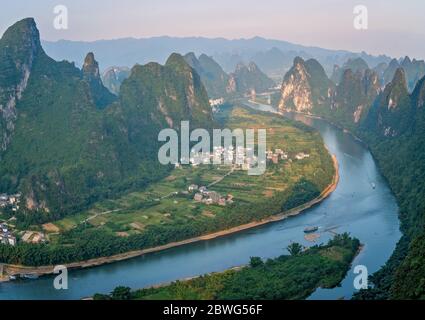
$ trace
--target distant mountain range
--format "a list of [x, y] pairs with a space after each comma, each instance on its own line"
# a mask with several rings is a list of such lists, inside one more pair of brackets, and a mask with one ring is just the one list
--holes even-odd
[[245, 63], [254, 62], [267, 74], [272, 77], [280, 78], [291, 66], [293, 60], [297, 55], [305, 59], [316, 58], [322, 65], [329, 76], [332, 72], [335, 64], [343, 65], [348, 59], [362, 57], [372, 68], [381, 63], [389, 63], [392, 58], [385, 56], [374, 56], [364, 53], [355, 53], [343, 50], [332, 50], [295, 44], [279, 40], [271, 40], [258, 37], [247, 39], [229, 40], [222, 38], [207, 38], [197, 37], [177, 38], [176, 37], [160, 37], [137, 39], [132, 38], [86, 42], [62, 40], [56, 42], [44, 41], [43, 46], [48, 54], [55, 59], [73, 61], [78, 65], [84, 59], [86, 52], [94, 52], [100, 64], [106, 68], [113, 66], [124, 66], [131, 67], [136, 64], [144, 64], [152, 61], [164, 63], [171, 53], [176, 52], [183, 54], [193, 52], [197, 55], [205, 54], [214, 58], [227, 73], [233, 72], [239, 62]]
[[[186, 63], [193, 68], [200, 77], [203, 84], [207, 91], [209, 98], [214, 99], [223, 98], [227, 98], [249, 94], [253, 91], [260, 93], [264, 92], [273, 87], [277, 84], [260, 70], [256, 64], [251, 61], [247, 66], [243, 63], [239, 63], [236, 67], [234, 72], [227, 74], [213, 58], [202, 53], [198, 58], [192, 51], [184, 56]], [[130, 77], [131, 71], [128, 67], [110, 67], [102, 75], [102, 80], [105, 86], [113, 93], [118, 95], [122, 84], [126, 78]]]

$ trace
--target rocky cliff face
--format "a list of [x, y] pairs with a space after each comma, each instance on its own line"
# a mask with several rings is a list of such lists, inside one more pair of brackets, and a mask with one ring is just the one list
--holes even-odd
[[42, 50], [39, 38], [39, 34], [33, 19], [24, 19], [8, 29], [0, 40], [0, 150], [5, 151], [9, 145], [15, 126], [15, 122], [17, 118], [17, 111], [16, 106], [27, 86], [29, 78], [31, 74], [34, 61], [38, 55]]
[[330, 108], [332, 98], [334, 90], [334, 85], [328, 78], [324, 70], [316, 60], [312, 59], [305, 61], [298, 56], [294, 61], [293, 67], [288, 71], [283, 80], [281, 91], [281, 98], [279, 104], [279, 109], [288, 111], [307, 112], [313, 112], [313, 109]]
[[118, 96], [119, 94], [120, 89], [121, 85], [125, 79], [127, 79], [130, 75], [130, 69], [127, 67], [110, 67], [103, 73], [101, 77], [103, 85], [112, 93]]
[[424, 77], [420, 80], [419, 80], [417, 85], [415, 88], [415, 89], [412, 94], [413, 100], [415, 103], [415, 107], [418, 109], [420, 109], [424, 107], [425, 105], [425, 77]]
[[380, 85], [378, 75], [374, 71], [367, 69], [362, 72], [360, 71], [354, 72], [350, 69], [346, 69], [336, 89], [332, 104], [332, 109], [334, 109], [335, 116], [341, 120], [346, 120], [347, 123], [359, 124], [366, 116], [370, 107], [373, 103], [380, 91]]
[[406, 75], [407, 83], [409, 91], [413, 91], [413, 90], [420, 79], [425, 76], [425, 62], [422, 60], [417, 60], [415, 59], [411, 60], [407, 55], [402, 62], [401, 66], [405, 71]]
[[[308, 113], [319, 115], [341, 123], [350, 128], [359, 126], [366, 118], [371, 106], [374, 102], [380, 91], [380, 85], [377, 73], [367, 68], [367, 64], [361, 59], [355, 59], [338, 71], [343, 71], [338, 85], [335, 85], [326, 75], [324, 70], [316, 60], [312, 59], [305, 61], [298, 57], [294, 60], [294, 65], [285, 76], [282, 84], [281, 93], [281, 97], [279, 105], [279, 110], [294, 111]], [[353, 65], [355, 70], [347, 67]]]
[[86, 55], [82, 69], [83, 79], [89, 84], [91, 94], [93, 98], [94, 102], [99, 108], [103, 108], [115, 101], [115, 96], [107, 90], [104, 86], [101, 79], [98, 62], [95, 59], [94, 54], [91, 52]]
[[425, 76], [425, 62], [422, 60], [418, 60], [414, 59], [412, 60], [407, 56], [400, 62], [395, 59], [391, 60], [391, 61], [387, 68], [383, 73], [382, 79], [382, 83], [385, 85], [391, 82], [398, 68], [402, 68], [405, 73], [408, 90], [411, 92], [415, 87], [417, 83], [421, 78]]
[[353, 73], [357, 73], [364, 74], [365, 71], [369, 69], [369, 67], [365, 60], [361, 58], [356, 58], [352, 59], [348, 59], [344, 64], [342, 67], [340, 67], [336, 65], [334, 68], [331, 78], [332, 81], [337, 84], [340, 82], [343, 75], [346, 70], [350, 69]]
[[235, 93], [237, 89], [236, 79], [234, 74], [230, 74], [229, 77], [228, 82], [226, 86], [226, 93], [229, 94]]
[[184, 56], [185, 61], [200, 75], [201, 80], [205, 87], [210, 98], [214, 99], [224, 97], [228, 93], [233, 91], [231, 89], [227, 93], [226, 87], [229, 81], [229, 77], [223, 70], [219, 64], [212, 58], [204, 54], [200, 55], [198, 60], [194, 53], [189, 53]]
[[387, 85], [382, 93], [378, 96], [367, 120], [368, 127], [380, 135], [387, 137], [397, 137], [411, 128], [414, 116], [414, 111], [411, 98], [409, 94], [407, 84], [405, 72], [402, 68], [398, 68], [395, 73], [393, 80]]
[[251, 62], [247, 65], [243, 63], [238, 63], [234, 72], [229, 76], [229, 80], [227, 86], [227, 92], [235, 92], [241, 94], [248, 94], [254, 91], [257, 93], [265, 92], [271, 88], [275, 86], [274, 82], [263, 73], [258, 67], [255, 63]]
[[279, 109], [287, 110], [290, 109], [300, 112], [310, 111], [313, 107], [312, 95], [311, 88], [309, 81], [310, 74], [307, 72], [305, 64], [300, 60], [295, 60], [294, 65], [287, 75], [285, 77], [283, 82], [281, 91], [282, 95], [279, 105]]

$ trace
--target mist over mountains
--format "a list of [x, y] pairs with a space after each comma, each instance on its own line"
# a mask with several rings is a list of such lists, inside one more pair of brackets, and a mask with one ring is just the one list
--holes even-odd
[[313, 57], [321, 63], [329, 75], [332, 73], [335, 64], [341, 65], [350, 58], [362, 57], [372, 68], [381, 63], [389, 63], [392, 59], [387, 56], [373, 56], [366, 53], [355, 53], [343, 50], [332, 50], [295, 44], [286, 41], [265, 39], [260, 37], [245, 39], [230, 40], [222, 38], [213, 38], [193, 37], [181, 38], [164, 36], [158, 37], [138, 39], [130, 38], [111, 40], [102, 40], [91, 42], [85, 42], [62, 40], [55, 42], [43, 41], [43, 46], [48, 54], [56, 60], [66, 60], [78, 63], [83, 60], [86, 52], [94, 52], [100, 64], [105, 68], [112, 66], [124, 66], [131, 67], [136, 63], [143, 64], [153, 61], [163, 64], [172, 52], [183, 54], [194, 52], [197, 56], [204, 54], [211, 56], [218, 62], [227, 73], [233, 72], [239, 62], [249, 63], [251, 60], [270, 76], [280, 76], [291, 67], [293, 59], [297, 56], [307, 59]]

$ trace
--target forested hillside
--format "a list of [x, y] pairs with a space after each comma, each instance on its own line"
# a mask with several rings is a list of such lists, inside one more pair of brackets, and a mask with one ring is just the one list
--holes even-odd
[[157, 163], [157, 136], [160, 130], [167, 127], [178, 128], [181, 120], [191, 120], [195, 126], [212, 127], [212, 117], [207, 94], [197, 74], [184, 60], [182, 56], [175, 54], [170, 57], [165, 66], [154, 64], [133, 67], [131, 76], [122, 84], [120, 97], [116, 97], [103, 86], [99, 72], [99, 67], [92, 52], [87, 55], [82, 71], [67, 61], [57, 62], [46, 55], [41, 46], [38, 31], [33, 19], [25, 19], [9, 28], [0, 41], [0, 134], [2, 141], [0, 172], [0, 192], [11, 194], [22, 193], [22, 206], [16, 214], [19, 224], [31, 224], [54, 220], [82, 209], [95, 201], [107, 197], [113, 197], [123, 192], [146, 186], [150, 182], [163, 176], [170, 169]]
[[[343, 128], [348, 129], [367, 143], [381, 170], [397, 198], [400, 208], [401, 227], [404, 235], [392, 257], [384, 268], [372, 277], [374, 285], [373, 289], [361, 292], [356, 298], [378, 299], [387, 298], [423, 298], [425, 293], [424, 276], [421, 268], [425, 263], [424, 240], [425, 214], [425, 141], [425, 78], [415, 81], [416, 73], [412, 72], [410, 59], [406, 58], [403, 63], [404, 67], [398, 66], [398, 61], [392, 61], [385, 72], [386, 77], [391, 72], [392, 77], [384, 88], [380, 88], [379, 73], [369, 69], [364, 61], [352, 61], [345, 66], [339, 83], [330, 85], [327, 78], [315, 82], [311, 80], [324, 78], [307, 71], [307, 65], [298, 57], [294, 62], [294, 66], [287, 74], [284, 79], [280, 104], [282, 110], [296, 111], [321, 116]], [[414, 91], [409, 94], [409, 89], [414, 81]], [[323, 93], [314, 99], [314, 91]], [[392, 73], [391, 68], [396, 68]]]

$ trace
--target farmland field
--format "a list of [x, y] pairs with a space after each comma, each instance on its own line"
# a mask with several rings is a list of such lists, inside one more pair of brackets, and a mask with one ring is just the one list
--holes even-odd
[[[190, 226], [194, 221], [207, 225], [220, 218], [220, 224], [227, 220], [232, 226], [239, 220], [246, 222], [240, 216], [246, 212], [255, 220], [281, 212], [285, 203], [290, 201], [298, 191], [297, 186], [305, 184], [314, 191], [311, 196], [316, 195], [331, 182], [333, 174], [332, 161], [318, 133], [297, 123], [268, 114], [256, 112], [242, 107], [228, 107], [217, 115], [225, 127], [248, 129], [267, 129], [267, 150], [282, 149], [289, 157], [285, 160], [281, 159], [276, 165], [269, 161], [266, 172], [259, 176], [251, 176], [242, 170], [234, 170], [228, 165], [202, 165], [195, 167], [189, 165], [174, 169], [168, 177], [137, 192], [133, 192], [113, 200], [107, 200], [97, 203], [88, 210], [52, 223], [63, 233], [72, 230], [83, 228], [96, 229], [122, 237], [143, 233], [148, 226], [174, 224]], [[188, 192], [188, 185], [208, 186], [216, 181], [220, 181], [207, 189], [213, 191], [224, 197], [231, 197], [234, 202], [223, 206], [193, 201], [194, 192]], [[310, 156], [301, 160], [296, 160], [295, 155], [302, 152]], [[61, 236], [53, 235], [50, 241], [55, 242]], [[307, 192], [305, 202], [311, 200]], [[257, 212], [253, 212], [254, 207]]]

